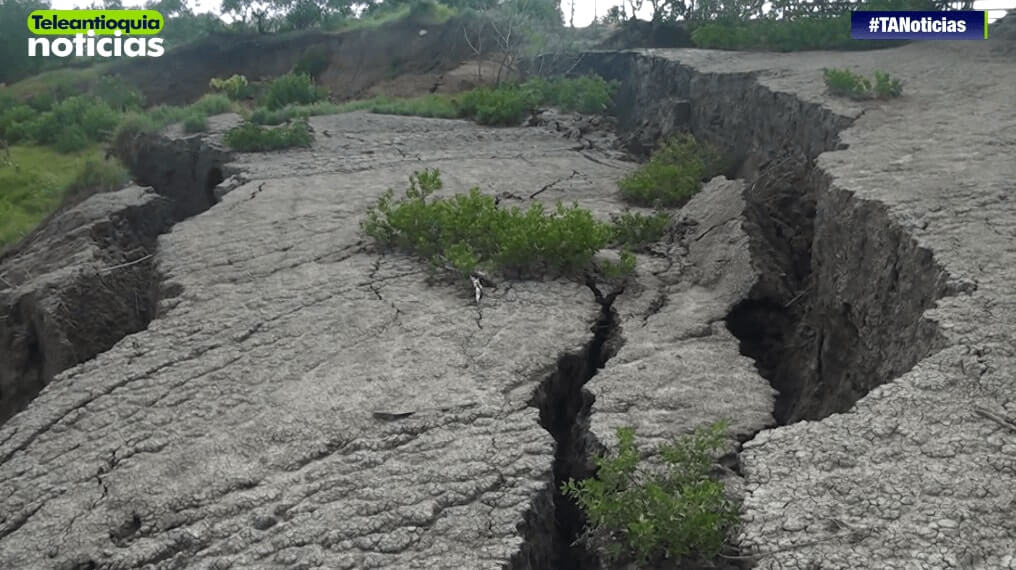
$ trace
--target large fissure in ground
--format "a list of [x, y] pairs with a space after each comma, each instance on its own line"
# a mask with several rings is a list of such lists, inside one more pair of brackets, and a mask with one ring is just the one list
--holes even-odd
[[541, 383], [530, 404], [540, 410], [540, 424], [554, 437], [553, 487], [542, 497], [537, 497], [523, 528], [525, 543], [511, 563], [512, 570], [587, 570], [601, 567], [597, 555], [578, 541], [587, 520], [578, 506], [561, 492], [561, 485], [571, 479], [579, 480], [595, 475], [591, 458], [602, 451], [602, 446], [589, 429], [589, 416], [595, 397], [583, 388], [619, 349], [623, 340], [613, 304], [624, 289], [616, 289], [605, 296], [593, 281], [586, 283], [600, 307], [600, 315], [591, 327], [592, 339], [578, 352], [560, 356], [555, 368]]
[[154, 258], [158, 235], [170, 230], [173, 224], [208, 209], [216, 202], [213, 187], [221, 182], [228, 153], [208, 146], [200, 136], [174, 140], [143, 134], [131, 142], [129, 155], [121, 156], [137, 183], [153, 187], [154, 194], [136, 187], [98, 196], [55, 213], [0, 260], [0, 273], [4, 281], [0, 295], [0, 352], [5, 356], [0, 365], [0, 424], [27, 406], [60, 372], [104, 352], [126, 336], [145, 329], [156, 316], [162, 283]]
[[875, 387], [896, 378], [943, 345], [943, 336], [922, 314], [948, 293], [947, 275], [930, 254], [892, 220], [883, 204], [863, 200], [843, 189], [814, 165], [819, 154], [841, 148], [839, 133], [853, 121], [822, 106], [761, 85], [753, 73], [707, 73], [665, 57], [634, 52], [602, 53], [573, 57], [544, 57], [529, 69], [545, 72], [595, 73], [622, 83], [614, 105], [622, 140], [633, 154], [645, 156], [663, 138], [678, 131], [690, 131], [698, 138], [718, 145], [738, 163], [737, 176], [749, 181], [745, 195], [745, 227], [750, 236], [753, 262], [761, 277], [746, 299], [734, 308], [727, 319], [730, 330], [740, 339], [743, 353], [755, 359], [759, 369], [780, 393], [775, 412], [779, 423], [818, 418], [846, 410]]

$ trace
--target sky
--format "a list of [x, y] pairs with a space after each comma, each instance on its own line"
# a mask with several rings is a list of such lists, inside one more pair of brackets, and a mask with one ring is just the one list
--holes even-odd
[[[610, 7], [622, 5], [622, 0], [574, 0], [575, 8], [575, 26], [582, 27], [589, 25], [595, 17], [603, 16]], [[1002, 10], [1016, 8], [1016, 0], [975, 0], [974, 9], [979, 10], [990, 10], [989, 19], [993, 21], [1004, 14]], [[218, 12], [221, 0], [190, 0], [189, 4], [198, 12]], [[83, 7], [91, 4], [93, 0], [51, 0], [54, 9], [70, 9]], [[562, 10], [565, 16], [565, 22], [569, 21], [571, 0], [563, 0], [564, 4]], [[648, 1], [639, 16], [647, 19], [651, 14], [651, 9]]]

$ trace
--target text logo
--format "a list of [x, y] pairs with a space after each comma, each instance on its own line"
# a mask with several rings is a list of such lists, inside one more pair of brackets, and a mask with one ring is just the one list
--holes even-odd
[[71, 57], [159, 57], [164, 54], [163, 38], [149, 37], [163, 31], [164, 22], [162, 15], [153, 10], [36, 10], [29, 15], [27, 22], [29, 31], [37, 37], [28, 37], [28, 56], [33, 57]]
[[872, 40], [902, 40], [913, 39], [936, 40], [965, 40], [988, 39], [988, 19], [986, 11], [853, 11], [851, 19], [851, 37], [855, 39]]

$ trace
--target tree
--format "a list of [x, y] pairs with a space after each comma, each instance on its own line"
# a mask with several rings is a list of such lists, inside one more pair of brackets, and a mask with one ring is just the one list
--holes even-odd
[[26, 24], [29, 14], [34, 10], [51, 8], [46, 0], [0, 0], [0, 67], [0, 83], [9, 83], [39, 72], [45, 62], [45, 58], [27, 56], [27, 42], [29, 34]]

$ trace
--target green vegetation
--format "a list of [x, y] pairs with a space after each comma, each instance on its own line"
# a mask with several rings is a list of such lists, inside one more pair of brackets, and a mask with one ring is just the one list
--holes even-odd
[[831, 69], [827, 68], [823, 70], [825, 84], [831, 94], [845, 96], [855, 100], [876, 99], [888, 99], [902, 96], [902, 83], [897, 79], [891, 78], [889, 74], [881, 71], [874, 71], [874, 82], [847, 69]]
[[289, 125], [278, 127], [264, 127], [248, 121], [239, 126], [229, 130], [225, 136], [225, 141], [230, 147], [243, 152], [263, 152], [296, 147], [309, 147], [313, 139], [308, 123], [304, 120], [300, 120]]
[[24, 236], [64, 201], [70, 195], [81, 196], [92, 191], [114, 189], [127, 180], [126, 174], [116, 161], [102, 161], [102, 152], [95, 144], [82, 151], [66, 153], [39, 146], [16, 145], [10, 147], [8, 152], [0, 149], [0, 246], [5, 246]]
[[338, 112], [347, 112], [365, 110], [373, 113], [384, 114], [416, 116], [438, 118], [455, 118], [460, 116], [459, 110], [455, 105], [453, 99], [444, 95], [429, 95], [421, 97], [399, 99], [387, 97], [376, 97], [371, 99], [344, 103], [338, 107]]
[[330, 54], [326, 48], [322, 46], [311, 46], [303, 52], [292, 70], [294, 74], [309, 76], [312, 80], [316, 81], [322, 73], [326, 70], [330, 63]]
[[623, 197], [631, 203], [644, 206], [667, 207], [678, 207], [687, 202], [701, 187], [704, 181], [722, 172], [723, 166], [722, 158], [718, 151], [709, 145], [698, 142], [692, 135], [685, 133], [674, 136], [663, 144], [651, 157], [648, 163], [631, 173], [618, 183]]
[[278, 125], [296, 119], [305, 119], [311, 116], [335, 114], [341, 112], [341, 107], [326, 101], [322, 101], [308, 105], [288, 105], [277, 110], [270, 110], [264, 107], [259, 107], [252, 112], [249, 118], [252, 123], [263, 125]]
[[209, 87], [214, 91], [224, 93], [230, 100], [237, 101], [244, 99], [250, 94], [250, 87], [245, 76], [236, 74], [226, 79], [216, 78], [212, 78], [209, 83]]
[[635, 444], [633, 428], [618, 428], [617, 433], [619, 443], [615, 453], [596, 458], [597, 476], [578, 482], [570, 480], [562, 486], [562, 492], [577, 501], [587, 517], [587, 529], [584, 539], [614, 558], [632, 557], [642, 563], [654, 562], [665, 558], [673, 560], [709, 560], [719, 554], [725, 542], [726, 532], [737, 520], [737, 507], [725, 498], [723, 484], [710, 477], [715, 454], [724, 447], [725, 423], [720, 422], [660, 447], [658, 453], [664, 464], [662, 469], [640, 467], [640, 454]]
[[640, 213], [627, 211], [613, 217], [613, 238], [616, 243], [629, 248], [636, 248], [659, 241], [663, 236], [671, 220], [670, 216], [665, 212], [657, 212], [652, 215], [645, 215]]
[[289, 105], [307, 105], [324, 99], [327, 95], [327, 91], [315, 85], [313, 79], [307, 74], [289, 73], [278, 77], [270, 82], [262, 98], [261, 104], [271, 110], [277, 110]]
[[608, 82], [597, 75], [577, 78], [533, 79], [516, 86], [511, 85], [494, 88], [479, 88], [466, 93], [458, 100], [460, 116], [470, 118], [481, 124], [492, 125], [516, 125], [533, 109], [539, 106], [553, 106], [567, 112], [598, 113], [606, 110], [617, 87], [617, 82]]
[[186, 117], [183, 122], [183, 128], [186, 133], [193, 133], [208, 131], [208, 121], [207, 116], [199, 113], [195, 113]]
[[519, 276], [541, 275], [547, 272], [568, 274], [589, 266], [594, 254], [607, 245], [611, 237], [611, 227], [594, 219], [590, 211], [575, 205], [567, 207], [560, 203], [550, 212], [540, 203], [532, 203], [527, 209], [498, 207], [493, 197], [482, 194], [478, 188], [448, 198], [432, 197], [433, 193], [442, 188], [439, 170], [427, 170], [413, 174], [404, 197], [396, 201], [389, 189], [368, 212], [361, 226], [364, 232], [380, 244], [402, 250], [432, 262], [436, 267], [449, 267], [465, 274], [480, 271], [514, 272]]

